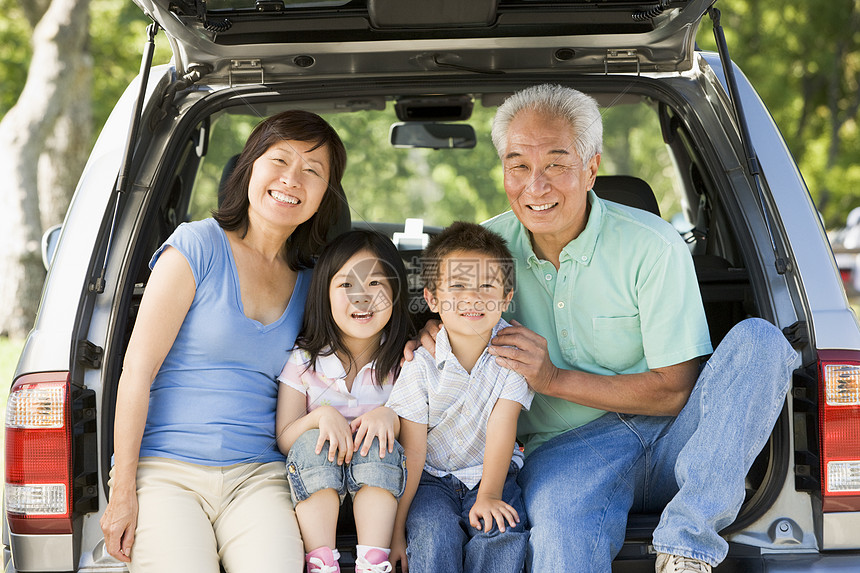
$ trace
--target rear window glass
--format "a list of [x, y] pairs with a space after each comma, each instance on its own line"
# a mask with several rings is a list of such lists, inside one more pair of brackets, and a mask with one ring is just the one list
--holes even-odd
[[[389, 127], [398, 120], [390, 103], [384, 110], [323, 115], [339, 133], [347, 149], [348, 160], [343, 182], [354, 222], [378, 222], [401, 223], [407, 218], [423, 218], [426, 225], [445, 226], [456, 220], [482, 221], [510, 209], [503, 187], [501, 163], [490, 138], [491, 124], [495, 109], [476, 104], [469, 121], [477, 133], [477, 144], [474, 149], [409, 149], [395, 148], [389, 144]], [[648, 181], [656, 194], [662, 216], [668, 220], [680, 210], [677, 179], [674, 167], [663, 140], [655, 107], [644, 101], [602, 109], [604, 124], [604, 146], [599, 175], [632, 175]], [[229, 159], [240, 152], [244, 141], [261, 118], [247, 115], [224, 114], [213, 121], [208, 154], [203, 158], [194, 186], [189, 216], [193, 220], [208, 217], [217, 204], [217, 188]]]

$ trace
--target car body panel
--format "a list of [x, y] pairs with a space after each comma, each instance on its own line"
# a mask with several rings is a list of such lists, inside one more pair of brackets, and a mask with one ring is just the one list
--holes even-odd
[[[786, 246], [791, 250], [791, 258], [804, 285], [809, 285], [804, 290], [811, 313], [816, 323], [820, 317], [828, 322], [826, 327], [817, 330], [814, 323], [810, 329], [816, 347], [824, 349], [860, 349], [860, 333], [856, 328], [856, 320], [850, 308], [838, 274], [836, 263], [820, 218], [809, 194], [785, 193], [780, 190], [806, 189], [805, 183], [778, 129], [757, 94], [741, 71], [736, 67], [736, 75], [743, 100], [748, 103], [745, 108], [752, 141], [759, 161], [767, 177], [767, 183], [771, 192], [766, 196], [773, 200], [782, 232], [790, 236]], [[718, 65], [714, 55], [704, 56], [714, 68]], [[802, 237], [792, 232], [796, 229], [803, 229]]]
[[[694, 40], [699, 21], [712, 0], [698, 0], [672, 3], [681, 7], [669, 9], [652, 29], [636, 33], [624, 33], [629, 26], [619, 26], [621, 33], [610, 27], [606, 33], [517, 37], [423, 38], [413, 29], [400, 39], [386, 40], [386, 33], [363, 41], [325, 41], [330, 35], [328, 27], [362, 30], [372, 29], [365, 11], [348, 12], [342, 25], [336, 27], [327, 13], [321, 16], [319, 25], [306, 11], [294, 20], [262, 13], [241, 16], [259, 26], [269, 22], [277, 41], [261, 43], [256, 35], [249, 35], [237, 44], [219, 43], [219, 33], [207, 30], [195, 14], [179, 17], [169, 6], [177, 4], [166, 0], [134, 0], [148, 16], [164, 28], [170, 38], [178, 71], [183, 74], [192, 64], [211, 65], [213, 76], [231, 82], [231, 67], [238, 73], [236, 62], [249, 63], [248, 74], [267, 82], [278, 82], [292, 76], [329, 76], [387, 71], [391, 73], [409, 73], [419, 69], [437, 71], [451, 65], [483, 70], [528, 70], [553, 66], [561, 70], [598, 72], [622, 64], [633, 70], [688, 70], [692, 60]], [[596, 21], [596, 12], [605, 11], [611, 3], [571, 3], [571, 29]], [[291, 28], [299, 28], [317, 40], [313, 42], [289, 43]], [[533, 20], [525, 28], [556, 23], [551, 20]], [[560, 49], [566, 50], [561, 58], [557, 57]], [[321, 31], [314, 36], [315, 24]], [[636, 6], [629, 1], [617, 3]]]

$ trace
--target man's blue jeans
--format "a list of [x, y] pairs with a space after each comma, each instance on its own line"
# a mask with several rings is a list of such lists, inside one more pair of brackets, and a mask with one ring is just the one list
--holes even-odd
[[716, 565], [725, 558], [729, 544], [717, 533], [734, 520], [744, 499], [746, 473], [768, 439], [785, 399], [796, 354], [778, 329], [761, 319], [748, 319], [735, 326], [726, 336], [702, 370], [686, 406], [677, 417], [640, 416], [611, 413], [547, 441], [528, 456], [519, 478], [530, 523], [528, 564], [532, 572], [556, 570], [594, 573], [611, 572], [611, 563], [623, 544], [628, 512], [663, 513], [652, 538], [655, 551], [686, 556]]
[[439, 478], [424, 471], [407, 517], [407, 555], [410, 573], [454, 573], [462, 571], [469, 573], [518, 573], [523, 570], [526, 553], [528, 534], [525, 529], [526, 517], [520, 488], [517, 482], [518, 469], [512, 464], [505, 482], [502, 499], [516, 510], [520, 517], [520, 523], [513, 527], [506, 523], [505, 532], [500, 532], [496, 523], [489, 532], [478, 531], [469, 524], [469, 513], [476, 499], [478, 486], [470, 490], [458, 479], [450, 475]]

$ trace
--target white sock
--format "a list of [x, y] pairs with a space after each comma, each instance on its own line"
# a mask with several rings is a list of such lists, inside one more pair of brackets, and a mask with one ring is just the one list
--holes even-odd
[[368, 551], [375, 549], [383, 551], [386, 555], [386, 556], [390, 555], [390, 548], [377, 547], [373, 546], [360, 545], [356, 545], [357, 558], [365, 558]]

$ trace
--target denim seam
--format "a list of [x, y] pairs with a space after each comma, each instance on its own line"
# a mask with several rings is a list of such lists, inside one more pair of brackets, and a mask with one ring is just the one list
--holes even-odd
[[707, 563], [713, 567], [715, 567], [722, 561], [714, 557], [688, 547], [672, 547], [660, 545], [653, 545], [653, 549], [658, 553], [663, 553], [696, 559]]
[[[604, 508], [597, 526], [598, 535], [595, 538], [593, 546], [591, 548], [591, 562], [594, 564], [595, 550], [600, 544], [600, 540], [605, 534], [604, 526], [606, 519], [608, 509], [611, 504], [607, 503]], [[622, 479], [617, 482], [607, 499], [612, 500], [620, 488], [622, 484], [627, 482], [627, 479]], [[629, 467], [625, 473], [625, 478], [629, 475], [631, 467], [635, 466], [635, 463]]]
[[[650, 445], [644, 438], [635, 425], [631, 423], [626, 419], [619, 416], [619, 418], [630, 430], [637, 438], [643, 450], [644, 463], [643, 490], [643, 503], [644, 507], [649, 507], [650, 503], [650, 485], [652, 476], [651, 467], [651, 460], [652, 454]], [[635, 466], [636, 460], [634, 460], [630, 467]], [[627, 473], [629, 474], [629, 468]], [[635, 491], [634, 498], [635, 500]]]
[[[766, 419], [775, 421], [784, 406], [785, 398], [785, 394], [788, 390], [786, 386], [785, 392], [781, 392], [779, 395], [783, 396], [782, 400], [772, 400], [771, 409]], [[759, 442], [766, 441], [767, 437], [772, 431], [773, 423], [768, 426], [762, 426], [762, 430], [756, 437], [755, 442]], [[745, 452], [744, 463], [745, 467], [750, 467], [755, 458], [758, 454], [758, 450], [747, 452]]]

